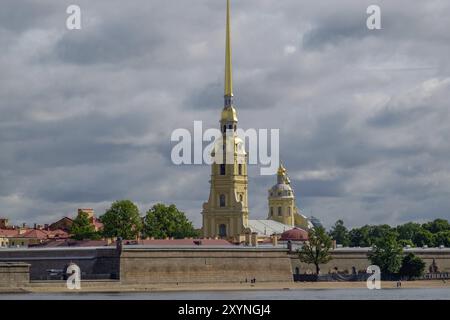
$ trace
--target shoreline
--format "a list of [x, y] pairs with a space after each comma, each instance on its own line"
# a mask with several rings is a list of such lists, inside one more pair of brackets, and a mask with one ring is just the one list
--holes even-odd
[[[0, 288], [0, 296], [4, 294], [24, 294], [29, 293], [33, 294], [46, 293], [91, 294], [99, 293], [110, 294], [130, 293], [171, 292], [194, 292], [221, 291], [225, 292], [230, 291], [271, 291], [294, 290], [322, 290], [345, 289], [367, 289], [366, 282], [301, 282], [244, 284], [238, 283], [210, 284], [178, 284], [180, 285], [166, 284], [132, 285], [123, 285], [117, 281], [108, 282], [82, 282], [80, 290], [70, 290], [65, 287], [65, 283], [61, 282], [57, 283], [46, 282], [32, 283], [28, 286], [14, 289]], [[445, 288], [450, 289], [450, 281], [443, 282], [442, 280], [418, 280], [416, 281], [403, 281], [401, 287], [397, 288], [397, 282], [393, 281], [381, 281], [381, 289], [440, 289]]]

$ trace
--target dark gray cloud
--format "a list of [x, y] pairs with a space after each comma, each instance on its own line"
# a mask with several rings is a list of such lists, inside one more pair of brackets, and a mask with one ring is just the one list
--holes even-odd
[[[131, 198], [144, 211], [157, 201], [177, 204], [199, 227], [202, 203], [208, 199], [210, 169], [206, 166], [174, 166], [170, 160], [172, 130], [182, 127], [192, 130], [193, 120], [203, 120], [205, 128], [218, 125], [223, 93], [224, 35], [224, 1], [197, 0], [193, 1], [164, 0], [146, 1], [77, 1], [82, 10], [82, 31], [65, 30], [66, 9], [73, 1], [4, 1], [0, 13], [0, 172], [0, 214], [17, 223], [24, 221], [45, 223], [64, 215], [73, 215], [78, 207], [93, 207], [101, 214], [114, 199]], [[291, 175], [299, 206], [305, 214], [319, 216], [328, 226], [341, 217], [351, 226], [373, 223], [398, 223], [450, 217], [450, 120], [448, 104], [450, 88], [450, 20], [450, 2], [437, 0], [415, 3], [406, 0], [378, 2], [382, 10], [382, 30], [370, 31], [365, 27], [366, 9], [373, 1], [345, 0], [341, 1], [248, 0], [233, 2], [232, 16], [234, 81], [240, 124], [244, 128], [280, 128], [281, 157]], [[251, 216], [257, 219], [267, 217], [267, 191], [276, 178], [259, 175], [259, 167], [252, 165], [249, 184]]]

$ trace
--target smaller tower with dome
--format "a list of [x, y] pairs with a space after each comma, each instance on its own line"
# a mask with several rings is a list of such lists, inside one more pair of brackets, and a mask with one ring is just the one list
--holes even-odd
[[268, 200], [269, 210], [268, 219], [280, 222], [291, 227], [297, 226], [297, 227], [309, 229], [312, 225], [305, 216], [299, 213], [295, 200], [295, 195], [286, 169], [281, 163], [277, 173], [277, 182], [273, 187], [269, 189], [268, 196]]

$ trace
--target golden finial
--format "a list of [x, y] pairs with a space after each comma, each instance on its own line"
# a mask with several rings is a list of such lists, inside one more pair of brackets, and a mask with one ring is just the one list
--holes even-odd
[[281, 162], [278, 170], [278, 175], [283, 176], [285, 175], [286, 171], [286, 170]]
[[225, 96], [232, 97], [233, 95], [232, 72], [232, 60], [231, 41], [230, 18], [230, 0], [227, 0], [227, 4], [226, 37], [226, 50], [225, 73]]

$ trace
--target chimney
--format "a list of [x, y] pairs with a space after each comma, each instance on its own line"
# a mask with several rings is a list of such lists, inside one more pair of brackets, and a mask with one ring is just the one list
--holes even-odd
[[23, 222], [22, 227], [23, 228], [25, 229], [27, 227], [25, 222], [24, 224]]
[[49, 224], [44, 224], [44, 228], [45, 230], [49, 230]]
[[0, 229], [6, 229], [9, 225], [9, 220], [6, 218], [0, 218]]
[[273, 234], [272, 237], [272, 242], [273, 246], [277, 246], [278, 244], [278, 238], [276, 234]]
[[250, 246], [251, 244], [251, 235], [248, 231], [246, 234], [245, 232], [245, 244], [246, 246]]
[[257, 247], [258, 245], [258, 234], [257, 232], [253, 232], [251, 235], [251, 244], [253, 247]]
[[35, 222], [34, 225], [33, 229], [37, 229], [37, 224]]

